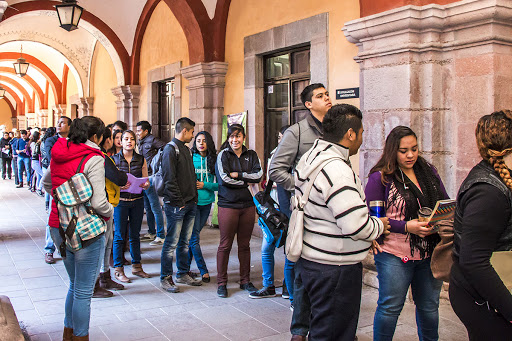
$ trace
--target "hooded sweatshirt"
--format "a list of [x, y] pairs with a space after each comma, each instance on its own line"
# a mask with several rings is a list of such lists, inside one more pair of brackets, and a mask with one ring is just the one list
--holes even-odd
[[383, 231], [383, 223], [377, 218], [370, 216], [365, 201], [365, 195], [359, 178], [352, 170], [349, 159], [349, 151], [346, 147], [323, 140], [317, 139], [311, 149], [304, 154], [296, 168], [295, 175], [295, 194], [303, 194], [312, 174], [325, 160], [333, 160], [325, 165], [314, 181], [309, 197], [308, 203], [304, 206], [304, 231], [303, 248], [301, 257], [314, 262], [332, 265], [351, 265], [361, 262], [366, 256], [373, 240], [379, 237]]
[[[84, 143], [78, 144], [73, 143], [64, 138], [59, 138], [56, 142], [52, 149], [52, 156], [50, 166], [42, 179], [44, 188], [47, 192], [52, 194], [55, 189], [73, 176], [76, 172], [83, 157], [86, 156], [85, 160], [80, 171], [86, 175], [93, 188], [93, 195], [90, 202], [95, 211], [100, 215], [107, 218], [112, 216], [113, 212], [113, 207], [107, 200], [105, 188], [105, 170], [103, 154], [98, 146], [92, 142], [88, 140]], [[59, 220], [57, 207], [57, 203], [53, 199], [48, 225], [55, 228], [59, 228]]]
[[200, 153], [193, 153], [193, 160], [196, 176], [196, 180], [204, 183], [203, 189], [198, 189], [198, 205], [202, 206], [210, 204], [215, 202], [215, 191], [218, 191], [218, 183], [215, 182], [215, 175], [210, 173], [207, 166], [207, 157], [203, 157]]

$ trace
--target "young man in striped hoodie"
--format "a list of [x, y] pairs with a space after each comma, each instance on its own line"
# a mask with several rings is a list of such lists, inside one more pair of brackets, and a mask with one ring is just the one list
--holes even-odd
[[[389, 228], [387, 218], [377, 218], [369, 216], [363, 188], [360, 180], [351, 167], [349, 156], [356, 154], [362, 142], [362, 112], [357, 108], [349, 104], [334, 105], [327, 113], [323, 121], [323, 138], [317, 139], [310, 150], [304, 154], [296, 168], [295, 177], [296, 192], [302, 193], [310, 181], [314, 181], [308, 202], [304, 208], [304, 237], [302, 253], [295, 267], [296, 275], [295, 282], [303, 292], [304, 302], [310, 304], [311, 314], [309, 338], [313, 340], [340, 340], [353, 341], [356, 335], [360, 306], [362, 283], [362, 261], [369, 251], [373, 241]], [[327, 160], [333, 160], [326, 164], [315, 180], [310, 178], [313, 172]]]

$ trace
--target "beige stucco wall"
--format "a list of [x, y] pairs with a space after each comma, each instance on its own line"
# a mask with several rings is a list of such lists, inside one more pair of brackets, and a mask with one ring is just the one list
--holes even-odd
[[[274, 27], [286, 24], [322, 13], [329, 12], [329, 90], [334, 97], [336, 88], [359, 87], [359, 67], [353, 59], [357, 53], [357, 47], [347, 41], [341, 29], [346, 21], [359, 18], [359, 0], [345, 0], [341, 1], [321, 0], [314, 1], [302, 0], [285, 0], [280, 2], [278, 6], [272, 0], [232, 0], [227, 23], [226, 42], [226, 61], [230, 64], [226, 77], [225, 100], [225, 113], [229, 114], [243, 111], [244, 107], [244, 37], [268, 30]], [[343, 102], [359, 106], [359, 99], [351, 99]]]
[[12, 116], [10, 108], [6, 101], [2, 99], [0, 99], [0, 126], [5, 125], [8, 131], [12, 130], [12, 123], [11, 118]]
[[[152, 15], [143, 38], [141, 49], [140, 68], [140, 76], [141, 94], [139, 110], [139, 120], [146, 120], [148, 117], [149, 105], [148, 100], [147, 77], [148, 71], [160, 67], [177, 62], [181, 61], [183, 66], [189, 66], [189, 58], [187, 41], [184, 33], [180, 25], [167, 5], [162, 1], [155, 9]], [[186, 89], [188, 82], [182, 78], [182, 116], [188, 116], [189, 102], [189, 95]]]
[[68, 72], [66, 88], [66, 98], [67, 96], [66, 103], [66, 116], [71, 117], [71, 104], [70, 97], [79, 95], [78, 94], [78, 87], [77, 82], [74, 76], [71, 72]]
[[[244, 37], [248, 36], [319, 14], [328, 12], [329, 18], [329, 39], [328, 43], [329, 55], [329, 64], [328, 68], [329, 84], [328, 88], [333, 104], [342, 103], [348, 103], [359, 107], [359, 99], [350, 99], [342, 101], [335, 101], [335, 89], [359, 87], [359, 65], [353, 60], [358, 51], [356, 46], [348, 42], [341, 30], [345, 22], [359, 18], [359, 0], [344, 0], [340, 1], [324, 0], [311, 1], [305, 0], [283, 0], [278, 5], [272, 0], [232, 0], [227, 23], [226, 42], [226, 61], [230, 65], [226, 76], [225, 99], [225, 114], [240, 112], [244, 110]], [[358, 156], [352, 158], [354, 169], [358, 169]]]
[[117, 119], [117, 111], [116, 98], [112, 93], [111, 89], [117, 86], [117, 79], [113, 63], [106, 49], [99, 43], [97, 43], [95, 48], [91, 65], [91, 95], [94, 99], [93, 109], [93, 114], [103, 120], [107, 124], [115, 122]]

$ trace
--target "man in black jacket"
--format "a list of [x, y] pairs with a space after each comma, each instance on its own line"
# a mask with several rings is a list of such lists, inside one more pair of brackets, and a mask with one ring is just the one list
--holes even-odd
[[[149, 245], [163, 245], [165, 235], [163, 213], [160, 204], [159, 198], [154, 188], [150, 177], [149, 179], [150, 185], [147, 189], [143, 191], [144, 197], [144, 204], [146, 213], [148, 228], [148, 233], [143, 236], [140, 240], [152, 240]], [[149, 177], [152, 174], [151, 161], [158, 152], [158, 150], [164, 147], [167, 144], [151, 134], [152, 127], [148, 121], [139, 121], [136, 126], [136, 132], [138, 139], [138, 148], [139, 152], [145, 159], [147, 163]], [[156, 232], [155, 229], [155, 219], [156, 221]]]
[[6, 175], [10, 180], [12, 177], [12, 169], [11, 165], [12, 159], [12, 151], [11, 149], [9, 133], [5, 131], [2, 138], [0, 140], [1, 163], [2, 175], [2, 179], [6, 180]]
[[177, 282], [194, 286], [198, 286], [202, 284], [201, 280], [194, 279], [188, 274], [189, 242], [194, 224], [198, 197], [196, 185], [196, 176], [191, 152], [186, 144], [193, 140], [195, 123], [187, 117], [181, 117], [176, 124], [176, 136], [170, 143], [165, 146], [162, 157], [162, 173], [164, 181], [164, 208], [167, 220], [167, 233], [162, 250], [161, 261], [161, 270], [160, 281], [162, 288], [169, 292], [175, 293], [180, 291], [172, 280], [173, 270], [172, 264], [174, 250], [176, 249], [176, 261], [178, 270], [176, 276]]

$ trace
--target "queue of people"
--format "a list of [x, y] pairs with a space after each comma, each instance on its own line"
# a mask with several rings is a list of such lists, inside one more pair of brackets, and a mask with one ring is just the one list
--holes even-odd
[[[262, 244], [263, 286], [260, 290], [252, 284], [250, 242], [257, 217], [252, 195], [263, 177], [263, 168], [256, 152], [245, 146], [246, 133], [243, 125], [233, 124], [228, 127], [227, 136], [218, 153], [212, 136], [206, 131], [195, 132], [195, 122], [184, 116], [176, 122], [174, 139], [167, 143], [152, 135], [149, 121], [137, 122], [135, 133], [121, 120], [107, 126], [99, 118], [90, 116], [72, 120], [61, 116], [55, 128], [20, 131], [20, 136], [6, 132], [0, 140], [2, 179], [12, 179], [13, 169], [16, 187], [22, 188], [26, 182], [40, 196], [46, 190], [46, 206], [49, 213], [44, 260], [52, 265], [55, 250], [60, 249], [70, 281], [65, 307], [63, 340], [88, 340], [91, 297], [106, 298], [114, 296], [111, 290], [129, 290], [130, 279], [123, 269], [130, 263], [132, 275], [149, 279], [141, 264], [141, 240], [161, 248], [160, 288], [171, 293], [181, 292], [178, 284], [199, 286], [210, 282], [210, 274], [201, 250], [200, 235], [217, 200], [220, 238], [217, 253], [217, 296], [227, 298], [228, 264], [233, 242], [236, 236], [240, 266], [238, 284], [252, 299], [276, 297], [273, 269], [275, 245]], [[350, 156], [357, 154], [363, 140], [362, 112], [351, 104], [332, 105], [328, 92], [321, 83], [306, 86], [301, 95], [303, 105], [311, 111], [305, 119], [280, 131], [280, 141], [269, 162], [267, 177], [276, 184], [274, 196], [282, 212], [289, 217], [295, 208], [294, 197], [307, 194], [309, 200], [300, 208], [304, 211], [302, 251], [298, 260], [285, 258], [283, 297], [289, 298], [293, 313], [290, 328], [293, 340], [355, 340], [362, 289], [362, 260], [373, 251], [378, 275], [379, 293], [373, 328], [373, 340], [392, 340], [410, 286], [416, 308], [417, 333], [420, 340], [439, 340], [439, 299], [442, 282], [434, 277], [431, 268], [432, 255], [440, 239], [436, 228], [418, 220], [418, 212], [423, 208], [433, 209], [438, 201], [449, 198], [436, 167], [421, 155], [416, 133], [410, 127], [396, 126], [387, 136], [381, 157], [371, 170], [366, 187], [351, 167]], [[450, 302], [467, 329], [471, 340], [506, 340], [512, 333], [512, 295], [489, 262], [493, 252], [512, 250], [512, 180], [510, 174], [512, 150], [512, 115], [509, 110], [482, 116], [475, 133], [482, 160], [473, 169], [459, 189], [454, 226], [454, 260], [450, 281]], [[75, 231], [64, 231], [60, 225], [62, 196], [55, 194], [78, 173], [84, 173], [91, 192], [84, 211], [78, 211]], [[369, 203], [383, 202], [383, 216], [375, 217], [370, 214]], [[87, 214], [101, 217], [100, 223], [87, 227]], [[145, 211], [148, 231], [141, 231]], [[190, 271], [194, 259], [200, 273]], [[142, 180], [135, 191], [130, 181]], [[156, 178], [157, 174], [163, 180], [160, 189]], [[131, 257], [129, 262], [124, 255], [128, 249]]]

